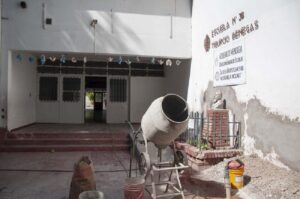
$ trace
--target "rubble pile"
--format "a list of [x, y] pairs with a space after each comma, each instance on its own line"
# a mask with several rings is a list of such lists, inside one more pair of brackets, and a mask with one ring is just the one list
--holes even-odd
[[[282, 199], [296, 199], [300, 198], [300, 172], [293, 171], [280, 168], [268, 162], [257, 157], [248, 156], [239, 157], [245, 164], [244, 183], [244, 187], [239, 192], [240, 197], [245, 198], [259, 199], [263, 198]], [[223, 161], [218, 164], [211, 167], [201, 172], [200, 176], [197, 176], [202, 179], [211, 180], [218, 182], [223, 183], [224, 175], [224, 168], [227, 162]]]

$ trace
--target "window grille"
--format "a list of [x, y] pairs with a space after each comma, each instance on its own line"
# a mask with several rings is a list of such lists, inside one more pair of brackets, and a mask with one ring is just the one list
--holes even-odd
[[44, 101], [55, 101], [57, 100], [58, 82], [58, 78], [56, 77], [40, 77], [39, 86], [39, 100]]
[[80, 88], [81, 82], [80, 78], [63, 78], [63, 101], [65, 101], [76, 102], [80, 100]]
[[127, 94], [127, 80], [125, 79], [110, 79], [110, 101], [113, 102], [126, 102]]

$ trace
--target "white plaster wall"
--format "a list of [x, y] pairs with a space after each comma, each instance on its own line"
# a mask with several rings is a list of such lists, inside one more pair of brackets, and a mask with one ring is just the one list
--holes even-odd
[[263, 105], [269, 108], [269, 111], [294, 119], [300, 116], [300, 87], [299, 76], [300, 70], [298, 62], [298, 58], [300, 50], [300, 2], [296, 0], [254, 1], [239, 0], [219, 1], [213, 1], [195, 0], [193, 3], [192, 30], [192, 57], [191, 76], [189, 86], [189, 102], [193, 110], [200, 110], [200, 100], [204, 91], [208, 87], [208, 82], [213, 80], [213, 56], [214, 50], [212, 49], [207, 53], [204, 49], [204, 39], [206, 34], [211, 34], [211, 30], [228, 21], [240, 12], [244, 11], [245, 15], [245, 19], [216, 37], [217, 39], [228, 34], [231, 34], [234, 30], [255, 20], [259, 20], [259, 29], [242, 38], [245, 45], [246, 68], [247, 72], [246, 79], [246, 84], [233, 87], [237, 94], [238, 99], [242, 102], [246, 102], [250, 99], [255, 97], [261, 101]]
[[[300, 0], [269, 0], [261, 1], [257, 0], [251, 1], [242, 0], [214, 1], [195, 0], [193, 5], [192, 28], [192, 57], [191, 74], [188, 93], [188, 101], [194, 111], [201, 111], [201, 105], [206, 106], [202, 96], [213, 80], [214, 48], [205, 53], [204, 40], [206, 34], [210, 35], [213, 29], [228, 21], [239, 13], [244, 12], [246, 18], [232, 27], [210, 40], [215, 40], [227, 35], [240, 28], [257, 20], [259, 21], [259, 29], [237, 40], [244, 43], [245, 51], [246, 84], [221, 88], [228, 94], [232, 87], [234, 91], [229, 95], [233, 108], [240, 117], [243, 130], [243, 144], [246, 154], [253, 153], [287, 168], [284, 164], [291, 168], [299, 170], [299, 157], [297, 150], [299, 145], [300, 87], [298, 56], [300, 52], [300, 11]], [[236, 97], [239, 102], [234, 102]], [[209, 93], [214, 89], [210, 88]]]
[[162, 96], [166, 94], [165, 91], [165, 78], [163, 77], [132, 77], [131, 80], [131, 109], [130, 116], [131, 122], [136, 123], [140, 123], [142, 117], [152, 102], [153, 101], [157, 98]]
[[187, 99], [187, 94], [189, 81], [190, 73], [190, 67], [191, 61], [189, 60], [180, 60], [182, 61], [180, 65], [178, 67], [174, 61], [171, 67], [167, 66], [165, 66], [165, 80], [166, 92], [168, 93], [172, 93], [177, 94], [181, 96], [185, 99]]
[[[0, 109], [4, 108], [6, 113], [7, 103], [7, 77], [8, 51], [12, 49], [17, 50], [72, 53], [87, 53], [149, 56], [191, 58], [191, 13], [192, 1], [188, 0], [155, 0], [151, 1], [147, 0], [105, 0], [101, 1], [95, 0], [84, 1], [80, 0], [71, 0], [67, 1], [53, 0], [42, 1], [34, 0], [27, 0], [28, 9], [22, 9], [18, 6], [20, 1], [16, 0], [3, 0], [3, 11], [2, 16], [6, 19], [2, 21], [2, 51], [0, 87]], [[45, 16], [53, 18], [53, 25], [47, 26], [44, 30], [42, 25], [43, 17], [42, 3], [46, 3]], [[92, 19], [98, 19], [98, 24], [95, 30], [95, 38], [93, 29], [90, 25]], [[0, 119], [0, 126], [6, 126], [6, 119]]]
[[[55, 0], [40, 1], [36, 0], [27, 0], [28, 9], [21, 9], [18, 5], [20, 1], [16, 0], [3, 0], [3, 15], [9, 19], [4, 22], [4, 35], [8, 49], [43, 51], [76, 52], [94, 53], [94, 32], [90, 24], [93, 18], [98, 20], [95, 33], [96, 43], [96, 53], [115, 54], [126, 54], [152, 56], [191, 57], [191, 2], [184, 0], [177, 0], [175, 5], [175, 0], [166, 0], [162, 1], [158, 0], [151, 1], [145, 0], [105, 0], [101, 1], [95, 0], [86, 1], [78, 0], [65, 1]], [[46, 17], [51, 17], [53, 20], [53, 25], [48, 25], [44, 30], [42, 27], [42, 3], [46, 3]], [[171, 28], [171, 14], [173, 16], [173, 20]]]
[[[0, 127], [5, 127], [7, 125], [6, 120], [6, 109], [4, 109], [4, 104], [5, 100], [4, 93], [4, 85], [6, 85], [5, 82], [4, 78], [1, 78], [4, 71], [2, 65], [0, 67]], [[2, 19], [0, 22], [0, 43], [2, 43]], [[0, 0], [0, 14], [2, 17], [2, 0]], [[0, 51], [0, 55], [2, 58], [2, 48]], [[7, 71], [6, 69], [5, 71]]]
[[[9, 80], [8, 85], [8, 130], [10, 130], [26, 125], [36, 122], [36, 88], [37, 84], [36, 75], [36, 62], [32, 63], [29, 62], [29, 56], [33, 55], [22, 53], [11, 53], [11, 58], [9, 62], [8, 77]], [[15, 58], [18, 54], [21, 55], [22, 59], [20, 62]]]

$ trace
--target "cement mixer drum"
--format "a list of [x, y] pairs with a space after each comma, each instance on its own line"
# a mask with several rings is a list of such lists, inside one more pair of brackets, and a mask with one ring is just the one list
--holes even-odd
[[186, 130], [188, 123], [189, 110], [186, 101], [181, 97], [175, 94], [167, 94], [167, 95], [156, 99], [152, 103], [144, 115], [141, 122], [141, 126], [143, 133], [144, 137], [149, 141], [153, 142], [157, 147], [162, 148], [166, 147], [173, 141], [182, 133]]

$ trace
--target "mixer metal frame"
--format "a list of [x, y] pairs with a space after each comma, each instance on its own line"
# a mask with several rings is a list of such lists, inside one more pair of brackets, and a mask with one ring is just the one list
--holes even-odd
[[[173, 143], [174, 161], [172, 162], [162, 162], [162, 149], [158, 147], [158, 155], [159, 161], [151, 164], [150, 156], [148, 152], [148, 141], [143, 134], [141, 127], [136, 132], [129, 121], [128, 123], [132, 130], [133, 136], [133, 144], [131, 156], [133, 156], [135, 152], [134, 148], [138, 142], [145, 145], [145, 152], [140, 153], [139, 162], [139, 168], [141, 173], [146, 180], [150, 174], [151, 180], [151, 184], [145, 184], [145, 190], [150, 194], [153, 199], [155, 199], [173, 196], [180, 196], [185, 199], [183, 188], [180, 181], [179, 175], [179, 171], [189, 168], [189, 166], [183, 164], [182, 162], [178, 161], [177, 152], [176, 154], [174, 142]], [[163, 194], [157, 195], [156, 186], [167, 185]], [[160, 172], [170, 172], [167, 181], [161, 181], [160, 176]], [[176, 184], [171, 181], [173, 173], [175, 173], [177, 183], [178, 187], [176, 187]], [[132, 157], [130, 159], [130, 170], [129, 177], [131, 177]], [[171, 187], [174, 191], [174, 193], [168, 193], [169, 187]], [[158, 182], [155, 182], [155, 174], [158, 173]], [[142, 137], [142, 140], [138, 140], [138, 136], [140, 133]], [[152, 187], [152, 193], [151, 193], [147, 187]]]

